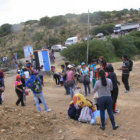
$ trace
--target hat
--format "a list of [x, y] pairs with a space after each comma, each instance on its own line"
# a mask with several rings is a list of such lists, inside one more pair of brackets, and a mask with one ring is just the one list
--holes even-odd
[[23, 69], [26, 67], [22, 66], [22, 70]]
[[71, 65], [66, 66], [69, 68], [70, 68], [74, 67]]
[[72, 64], [73, 67], [75, 67], [75, 64]]
[[21, 77], [22, 76], [18, 75], [17, 74], [16, 79], [20, 79]]
[[37, 75], [38, 74], [37, 70], [34, 69], [33, 72], [34, 75]]
[[82, 62], [81, 65], [85, 65], [85, 62]]

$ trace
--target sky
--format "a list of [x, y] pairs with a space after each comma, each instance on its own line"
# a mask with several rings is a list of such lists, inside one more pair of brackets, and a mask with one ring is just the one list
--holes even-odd
[[28, 20], [38, 20], [41, 18], [45, 16], [49, 16], [50, 17], [60, 15], [64, 15], [68, 13], [74, 13], [76, 14], [87, 13], [89, 8], [90, 13], [91, 12], [98, 11], [104, 11], [121, 10], [125, 8], [129, 9], [133, 8], [136, 9], [140, 8], [140, 0], [0, 0], [0, 25], [7, 23], [12, 24], [16, 24], [27, 21]]

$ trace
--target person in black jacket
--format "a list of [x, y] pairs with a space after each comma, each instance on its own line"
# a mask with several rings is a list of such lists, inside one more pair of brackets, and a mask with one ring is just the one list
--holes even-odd
[[115, 74], [114, 69], [112, 65], [113, 64], [109, 64], [107, 67], [107, 70], [108, 74], [107, 78], [111, 79], [113, 86], [113, 90], [111, 91], [111, 95], [113, 103], [112, 105], [113, 113], [117, 113], [116, 110], [116, 105], [118, 94], [118, 85], [120, 85], [120, 83], [117, 79], [116, 72]]

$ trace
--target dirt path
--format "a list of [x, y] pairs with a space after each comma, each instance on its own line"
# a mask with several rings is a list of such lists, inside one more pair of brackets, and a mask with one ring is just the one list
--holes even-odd
[[[140, 81], [140, 60], [139, 62], [135, 62], [134, 69], [132, 73], [130, 78], [131, 92], [128, 94], [124, 93], [124, 88], [122, 82], [120, 87], [117, 107], [121, 110], [120, 114], [115, 115], [116, 122], [121, 127], [117, 131], [113, 131], [109, 120], [107, 121], [106, 130], [102, 132], [97, 125], [93, 126], [89, 124], [85, 124], [74, 121], [68, 118], [67, 114], [67, 110], [69, 106], [70, 96], [64, 95], [65, 91], [63, 87], [56, 87], [51, 77], [45, 75], [45, 86], [43, 90], [48, 106], [52, 108], [52, 112], [48, 113], [37, 113], [36, 108], [34, 105], [34, 102], [32, 92], [27, 98], [27, 106], [25, 107], [16, 106], [15, 103], [17, 99], [14, 89], [15, 74], [7, 74], [5, 79], [6, 83], [5, 98], [4, 104], [0, 108], [0, 114], [1, 118], [0, 125], [0, 140], [25, 140], [23, 139], [30, 140], [107, 140], [105, 139], [112, 140], [139, 140], [140, 134], [140, 85], [139, 87]], [[122, 63], [116, 63], [112, 65], [114, 65], [115, 69], [119, 67]], [[121, 72], [116, 71], [119, 79], [121, 82]], [[87, 98], [92, 99], [93, 95]], [[80, 85], [82, 88], [84, 87]]]

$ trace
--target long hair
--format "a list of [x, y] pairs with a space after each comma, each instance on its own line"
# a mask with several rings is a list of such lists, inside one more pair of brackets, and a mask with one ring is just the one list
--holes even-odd
[[99, 73], [99, 77], [100, 75], [101, 81], [103, 86], [107, 86], [106, 76], [105, 75], [105, 71], [104, 70], [100, 70]]

